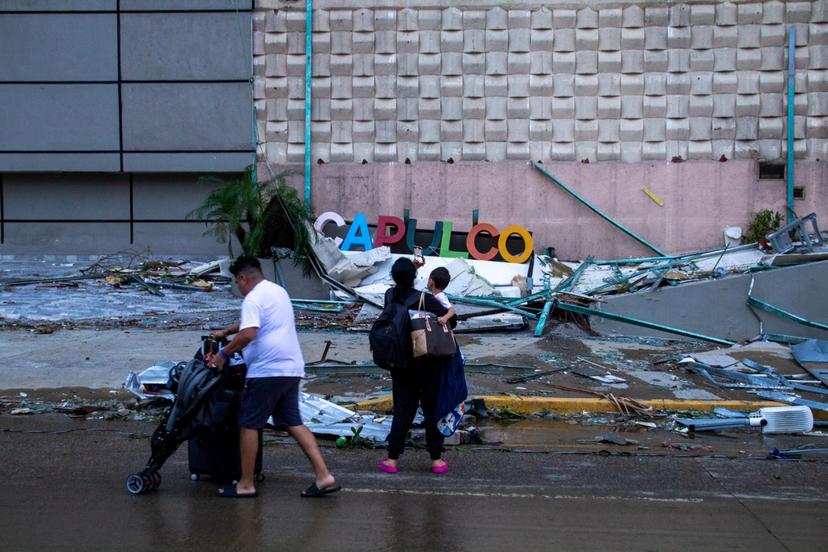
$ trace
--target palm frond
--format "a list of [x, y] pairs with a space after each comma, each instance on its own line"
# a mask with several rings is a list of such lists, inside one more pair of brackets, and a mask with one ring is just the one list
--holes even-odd
[[287, 178], [299, 173], [292, 171], [285, 171], [266, 181], [254, 182], [251, 168], [247, 169], [241, 179], [228, 181], [215, 177], [202, 177], [200, 183], [214, 188], [203, 201], [202, 205], [188, 213], [187, 218], [210, 221], [204, 235], [214, 235], [219, 242], [229, 244], [232, 257], [232, 236], [236, 236], [246, 254], [263, 257], [271, 255], [271, 247], [277, 246], [288, 247], [294, 251], [293, 264], [301, 265], [306, 273], [310, 272], [309, 256], [312, 252], [312, 245], [315, 235], [308, 230], [312, 225], [312, 207], [306, 206], [295, 189], [288, 185]]

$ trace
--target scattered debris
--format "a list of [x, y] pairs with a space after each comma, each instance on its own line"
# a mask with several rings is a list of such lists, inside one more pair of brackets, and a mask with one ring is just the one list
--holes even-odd
[[664, 202], [660, 199], [646, 186], [645, 185], [642, 189], [642, 190], [651, 200], [659, 206], [662, 207], [664, 206]]
[[593, 442], [600, 443], [613, 444], [621, 446], [634, 445], [638, 445], [639, 441], [628, 439], [622, 436], [615, 432], [608, 432], [608, 433], [601, 435], [596, 436], [593, 440]]
[[763, 433], [801, 433], [811, 431], [813, 427], [813, 414], [808, 406], [791, 406], [789, 407], [772, 407], [762, 408], [757, 412], [745, 417], [703, 418], [676, 418], [676, 422], [685, 426], [691, 431], [711, 431], [741, 427], [762, 427]]
[[815, 455], [828, 455], [828, 448], [824, 448], [809, 446], [805, 447], [802, 447], [783, 449], [782, 450], [775, 448], [768, 454], [768, 459], [798, 459], [804, 457]]
[[141, 399], [163, 398], [171, 401], [175, 400], [174, 382], [177, 378], [177, 372], [182, 369], [186, 363], [178, 363], [174, 361], [169, 361], [150, 367], [139, 373], [129, 371], [123, 387]]
[[672, 449], [683, 451], [698, 452], [704, 452], [711, 453], [714, 451], [713, 447], [706, 445], [683, 443], [679, 443], [671, 442], [667, 441], [667, 442], [662, 443], [662, 447]]

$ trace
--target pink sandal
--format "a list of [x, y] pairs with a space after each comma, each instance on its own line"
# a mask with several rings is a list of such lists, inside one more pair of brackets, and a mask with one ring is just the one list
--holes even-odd
[[431, 471], [435, 474], [443, 474], [447, 472], [448, 470], [448, 466], [447, 462], [445, 462], [440, 466], [432, 466]]
[[379, 468], [382, 472], [390, 474], [393, 474], [398, 472], [398, 468], [395, 466], [390, 465], [385, 462], [387, 461], [383, 461], [379, 462]]

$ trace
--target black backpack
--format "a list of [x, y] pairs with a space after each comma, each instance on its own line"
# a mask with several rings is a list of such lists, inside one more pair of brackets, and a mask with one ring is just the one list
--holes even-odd
[[[380, 367], [387, 370], [399, 370], [408, 367], [413, 358], [411, 335], [409, 307], [414, 305], [389, 301], [373, 324], [369, 333], [369, 342], [374, 362]], [[419, 294], [415, 294], [413, 301], [418, 301]]]

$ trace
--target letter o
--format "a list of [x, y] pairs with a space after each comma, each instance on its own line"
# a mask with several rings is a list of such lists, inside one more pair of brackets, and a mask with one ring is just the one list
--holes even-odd
[[[504, 229], [501, 233], [498, 242], [499, 251], [504, 260], [512, 263], [521, 264], [527, 261], [533, 253], [533, 247], [534, 245], [532, 237], [528, 230], [518, 225], [513, 225]], [[509, 252], [507, 248], [507, 240], [513, 234], [517, 234], [524, 240], [524, 250], [518, 255], [514, 255]]]

